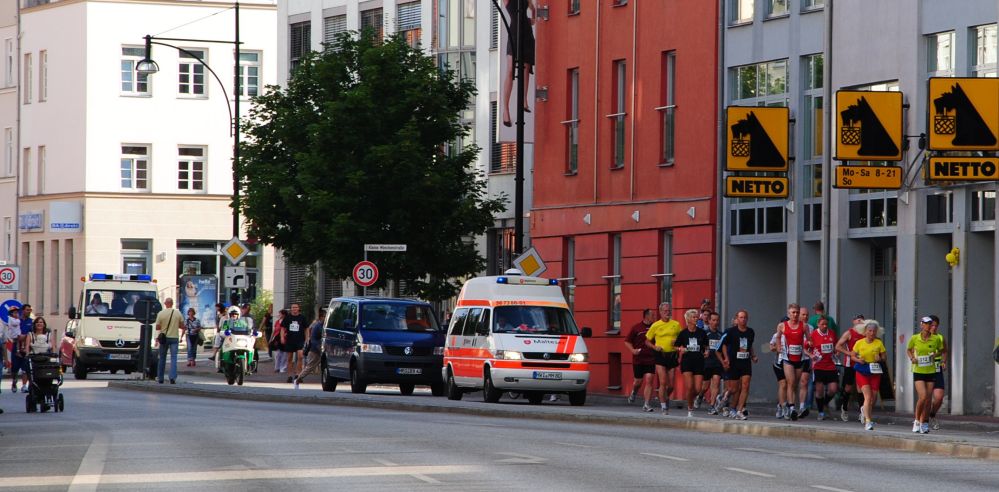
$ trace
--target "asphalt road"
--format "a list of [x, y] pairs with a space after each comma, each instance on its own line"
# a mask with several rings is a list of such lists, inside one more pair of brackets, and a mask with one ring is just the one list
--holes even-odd
[[689, 431], [380, 410], [345, 407], [239, 401], [114, 390], [99, 381], [68, 381], [64, 387], [66, 413], [24, 414], [22, 395], [0, 394], [0, 406], [8, 411], [0, 417], [0, 489], [31, 490], [249, 490], [488, 490], [767, 490], [885, 491], [890, 490], [999, 490], [999, 463], [856, 447], [724, 434], [702, 434]]

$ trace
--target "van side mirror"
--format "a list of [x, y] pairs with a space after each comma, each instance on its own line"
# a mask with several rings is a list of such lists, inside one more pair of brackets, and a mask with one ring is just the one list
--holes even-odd
[[[78, 314], [77, 310], [74, 306], [70, 306], [68, 312], [68, 317], [71, 319], [76, 319], [78, 318]], [[69, 335], [68, 332], [67, 335]]]
[[592, 337], [592, 329], [589, 327], [583, 327], [581, 330], [581, 336], [584, 338], [588, 338]]

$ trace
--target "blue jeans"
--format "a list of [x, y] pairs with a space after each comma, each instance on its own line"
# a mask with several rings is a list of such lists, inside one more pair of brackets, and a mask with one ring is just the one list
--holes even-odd
[[160, 343], [158, 350], [158, 366], [157, 379], [161, 384], [164, 380], [164, 376], [166, 365], [166, 353], [169, 348], [171, 358], [170, 375], [169, 380], [175, 380], [177, 376], [177, 362], [179, 343], [179, 339], [175, 338], [167, 338], [165, 343]]
[[187, 344], [187, 358], [190, 362], [196, 359], [197, 350], [198, 346], [198, 335], [188, 335]]

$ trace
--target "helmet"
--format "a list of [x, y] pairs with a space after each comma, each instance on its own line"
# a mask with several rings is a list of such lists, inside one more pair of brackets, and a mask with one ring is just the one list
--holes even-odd
[[227, 311], [227, 314], [230, 315], [234, 314], [239, 315], [241, 314], [239, 308], [235, 306], [231, 306]]

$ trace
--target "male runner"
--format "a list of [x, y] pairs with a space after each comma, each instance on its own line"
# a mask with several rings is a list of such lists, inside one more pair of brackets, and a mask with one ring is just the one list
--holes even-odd
[[721, 344], [721, 349], [716, 354], [726, 372], [726, 389], [736, 409], [735, 419], [746, 421], [747, 417], [745, 407], [748, 396], [752, 374], [752, 364], [758, 361], [754, 348], [755, 334], [754, 330], [748, 326], [748, 311], [742, 309], [736, 313], [735, 325], [726, 331]]

